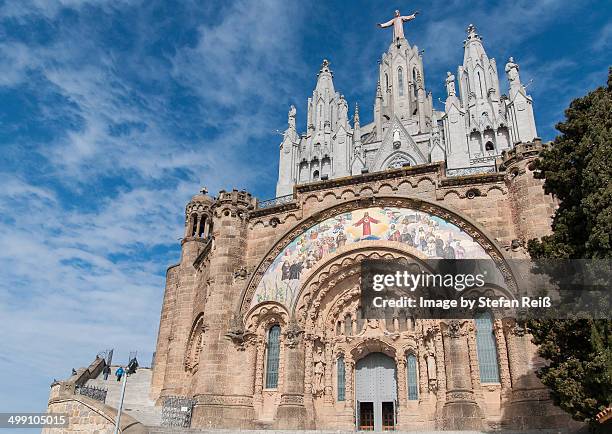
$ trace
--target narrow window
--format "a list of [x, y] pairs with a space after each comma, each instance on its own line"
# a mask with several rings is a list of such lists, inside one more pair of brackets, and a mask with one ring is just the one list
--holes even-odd
[[[413, 70], [413, 88], [414, 96], [416, 97], [418, 92], [417, 79], [416, 67]], [[416, 111], [415, 112], [416, 114]]]
[[480, 93], [481, 98], [484, 98], [484, 96], [482, 80], [481, 76], [480, 71], [477, 71], [478, 83], [478, 85]]
[[339, 401], [345, 401], [345, 364], [344, 357], [340, 356], [337, 360], [337, 394], [338, 392], [337, 399]]
[[319, 181], [320, 174], [319, 176], [319, 171], [317, 170], [316, 169], [313, 173], [313, 180], [317, 181], [318, 179]]
[[490, 151], [494, 150], [494, 146], [492, 142], [491, 141], [487, 141], [485, 145], [485, 150]]
[[398, 68], [398, 85], [399, 91], [398, 89], [399, 95], [399, 96], [403, 96], [404, 94], [404, 83], [403, 74], [403, 70], [400, 66], [400, 68]]
[[497, 352], [495, 338], [493, 332], [493, 325], [491, 316], [489, 312], [485, 312], [477, 315], [475, 319], [476, 331], [476, 341], [478, 358], [480, 375], [480, 379], [482, 383], [496, 383], [500, 382]]
[[198, 218], [197, 214], [192, 214], [191, 218], [192, 228], [191, 232], [191, 236], [195, 236], [196, 234], [197, 228], [197, 224]]
[[408, 397], [409, 400], [418, 400], [418, 385], [417, 362], [415, 354], [409, 354], [407, 358], [407, 375]]
[[280, 325], [273, 325], [268, 332], [268, 345], [266, 369], [266, 388], [271, 389], [277, 388], [278, 384], [278, 371], [279, 365], [280, 343]]
[[207, 219], [205, 215], [204, 214], [201, 218], [198, 233], [198, 237], [203, 237], [205, 229], [205, 227]]
[[386, 89], [388, 92], [389, 88], [389, 83], [388, 74], [385, 73], [385, 79]]

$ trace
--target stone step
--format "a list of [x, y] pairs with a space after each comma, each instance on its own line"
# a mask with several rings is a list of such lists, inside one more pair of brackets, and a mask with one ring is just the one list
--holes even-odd
[[[123, 408], [125, 412], [146, 426], [161, 426], [161, 407], [155, 407], [154, 402], [149, 396], [152, 371], [148, 368], [139, 368], [135, 374], [129, 376], [127, 379]], [[88, 380], [86, 385], [107, 389], [107, 394], [105, 403], [113, 408], [117, 408], [119, 404], [123, 380], [118, 382], [114, 374], [118, 366], [111, 366], [111, 373], [106, 381], [101, 373], [97, 378]]]

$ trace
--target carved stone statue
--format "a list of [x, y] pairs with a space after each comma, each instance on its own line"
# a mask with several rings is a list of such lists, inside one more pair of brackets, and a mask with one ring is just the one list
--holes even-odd
[[348, 105], [343, 95], [341, 95], [340, 98], [338, 105], [338, 116], [339, 122], [343, 124], [341, 125], [345, 125], [348, 121]]
[[384, 23], [378, 24], [378, 27], [383, 28], [393, 26], [393, 41], [397, 43], [399, 39], [405, 39], [403, 28], [403, 22], [414, 20], [419, 13], [418, 10], [411, 15], [407, 16], [401, 16], [399, 10], [395, 10], [395, 16], [390, 20]]
[[519, 65], [515, 63], [513, 57], [510, 57], [507, 64], [505, 66], [505, 72], [509, 81], [511, 86], [515, 85], [520, 84], [519, 69]]
[[319, 394], [323, 392], [324, 388], [325, 360], [322, 348], [318, 347], [316, 352], [313, 358], [314, 367], [313, 372], [314, 373], [313, 390], [314, 394]]
[[430, 391], [435, 391], [437, 388], [437, 372], [435, 354], [435, 350], [433, 342], [433, 336], [426, 340], [426, 354], [425, 354], [427, 370], [428, 378], [428, 386]]
[[395, 149], [399, 148], [399, 147], [401, 144], [401, 140], [400, 131], [399, 129], [395, 129], [393, 132], [393, 144]]
[[290, 128], [294, 130], [296, 129], [296, 119], [295, 121], [296, 115], [296, 109], [294, 105], [291, 105], [288, 114], [288, 122], [289, 128]]
[[450, 98], [450, 96], [455, 96], [456, 94], [455, 81], [455, 76], [449, 71], [448, 73], [447, 71], [446, 86], [447, 94]]

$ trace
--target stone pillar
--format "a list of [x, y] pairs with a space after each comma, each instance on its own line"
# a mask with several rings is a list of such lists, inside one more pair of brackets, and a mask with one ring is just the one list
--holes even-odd
[[326, 367], [324, 379], [325, 383], [324, 402], [329, 406], [333, 405], [334, 400], [333, 391], [333, 377], [332, 373], [335, 362], [332, 352], [332, 347], [328, 342], [325, 346], [325, 353]]
[[275, 429], [309, 429], [313, 424], [308, 420], [307, 413], [304, 403], [304, 383], [305, 361], [305, 348], [303, 336], [303, 331], [296, 322], [292, 322], [288, 326], [285, 332], [285, 365], [283, 390], [277, 412], [275, 424]]
[[196, 230], [194, 236], [198, 237], [200, 233], [200, 229], [202, 222], [203, 216], [204, 215], [198, 214], [197, 219], [197, 223]]
[[494, 327], [495, 339], [497, 347], [497, 352], [499, 357], [500, 379], [502, 396], [502, 400], [505, 400], [512, 387], [509, 369], [506, 339], [503, 328], [502, 320], [495, 320], [493, 326]]
[[[405, 354], [401, 354], [395, 359], [397, 371], [397, 386], [398, 400], [400, 408], [400, 414], [402, 409], [405, 409], [407, 404], [407, 386], [406, 363]], [[420, 390], [419, 392], [419, 398], [420, 396]]]
[[467, 327], [465, 320], [451, 320], [442, 324], [444, 341], [446, 376], [446, 401], [442, 410], [442, 430], [483, 430], [484, 426], [483, 413], [476, 402], [472, 384], [468, 354]]
[[257, 411], [260, 412], [263, 401], [263, 371], [264, 365], [265, 343], [265, 339], [260, 337], [257, 341], [255, 349], [256, 353], [255, 377], [254, 380], [254, 406]]
[[507, 343], [509, 364], [512, 387], [512, 393], [504, 414], [504, 419], [508, 421], [509, 428], [522, 430], [529, 429], [551, 428], [566, 427], [568, 423], [568, 417], [559, 409], [551, 404], [549, 393], [536, 376], [533, 368], [531, 359], [534, 355], [534, 350], [530, 335], [526, 331], [524, 324], [518, 324], [513, 320], [506, 320], [505, 331], [505, 336]]

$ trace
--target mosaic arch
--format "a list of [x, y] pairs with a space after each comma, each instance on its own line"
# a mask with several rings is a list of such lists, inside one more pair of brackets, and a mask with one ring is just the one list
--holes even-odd
[[274, 259], [261, 278], [251, 300], [250, 307], [266, 301], [276, 301], [290, 309], [299, 293], [302, 282], [301, 277], [314, 268], [326, 257], [345, 245], [356, 244], [366, 240], [386, 240], [400, 242], [415, 248], [428, 258], [435, 259], [485, 259], [490, 257], [481, 246], [472, 237], [455, 225], [437, 216], [421, 211], [409, 208], [391, 207], [371, 207], [346, 211], [315, 224], [294, 238]]

